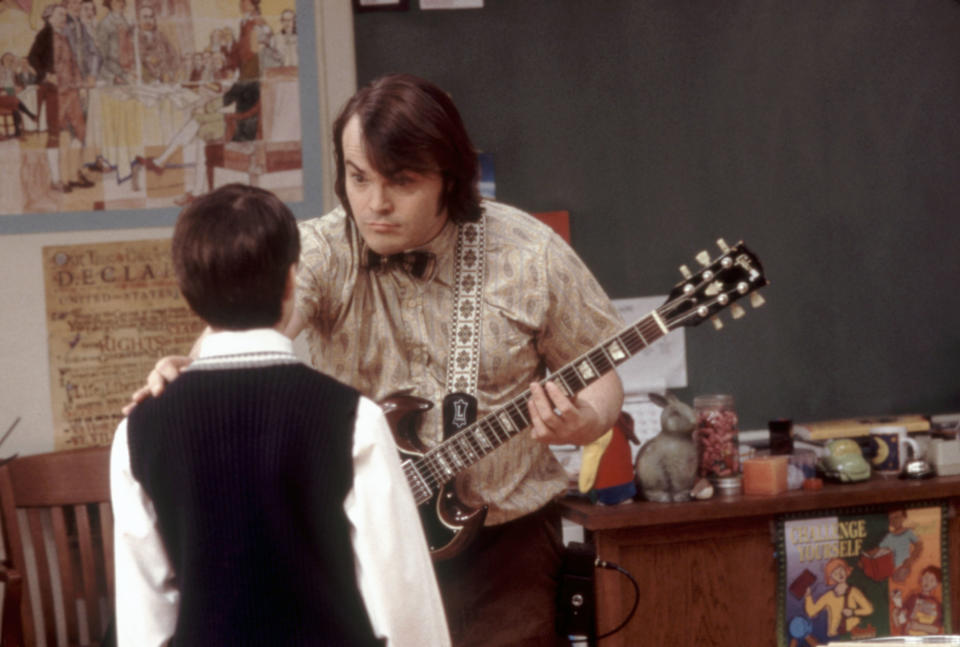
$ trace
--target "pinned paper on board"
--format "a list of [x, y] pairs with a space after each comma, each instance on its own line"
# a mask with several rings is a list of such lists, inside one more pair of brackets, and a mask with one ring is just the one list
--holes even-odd
[[[635, 355], [617, 368], [626, 396], [645, 394], [651, 391], [661, 392], [667, 388], [682, 388], [687, 386], [687, 378], [684, 329], [680, 326]], [[664, 303], [666, 296], [649, 296], [613, 300], [614, 304], [626, 323], [631, 325], [637, 322]]]
[[[620, 365], [616, 369], [622, 380], [625, 397], [622, 410], [632, 417], [634, 435], [639, 442], [631, 445], [631, 454], [634, 459], [642, 444], [660, 432], [660, 416], [662, 409], [649, 400], [648, 394], [687, 386], [684, 328], [680, 327], [670, 332]], [[611, 300], [627, 325], [634, 325], [664, 303], [666, 295], [617, 299]], [[569, 475], [575, 489], [581, 463], [580, 447], [571, 445], [551, 447]]]
[[[669, 389], [683, 388], [687, 386], [684, 328], [679, 327], [653, 343], [617, 368], [623, 384], [625, 399], [622, 409], [632, 417], [634, 424], [634, 433], [639, 443], [631, 447], [634, 457], [641, 446], [660, 431], [661, 408], [649, 400], [648, 393], [653, 392], [662, 393]], [[665, 302], [667, 296], [650, 296], [612, 300], [627, 325], [633, 325]]]
[[438, 10], [461, 9], [472, 9], [483, 8], [484, 4], [484, 0], [420, 0], [420, 6], [421, 10]]

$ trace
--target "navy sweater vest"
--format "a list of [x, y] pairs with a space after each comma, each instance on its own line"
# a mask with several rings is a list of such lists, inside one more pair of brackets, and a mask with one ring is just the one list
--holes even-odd
[[155, 504], [161, 535], [176, 574], [181, 603], [173, 645], [203, 647], [257, 645], [377, 645], [356, 581], [350, 531], [342, 505], [353, 481], [352, 449], [358, 392], [301, 364], [283, 364], [258, 367], [187, 371], [167, 387], [161, 397], [141, 402], [127, 421], [132, 472]]

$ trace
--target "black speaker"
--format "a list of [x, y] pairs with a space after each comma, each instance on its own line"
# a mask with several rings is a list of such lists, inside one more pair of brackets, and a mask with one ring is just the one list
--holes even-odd
[[557, 602], [557, 631], [562, 636], [576, 635], [591, 638], [596, 637], [596, 620], [595, 615], [596, 607], [594, 581], [595, 567], [595, 550], [591, 544], [572, 542], [566, 546], [563, 553]]

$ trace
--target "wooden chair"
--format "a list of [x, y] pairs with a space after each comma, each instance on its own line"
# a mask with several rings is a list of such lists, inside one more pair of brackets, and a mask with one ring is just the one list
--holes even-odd
[[17, 135], [16, 128], [16, 113], [18, 109], [18, 99], [14, 96], [4, 95], [0, 97], [0, 141], [12, 138]]
[[[216, 167], [248, 174], [248, 183], [254, 186], [261, 186], [263, 176], [277, 172], [302, 169], [302, 153], [300, 140], [288, 141], [275, 139], [274, 126], [276, 120], [289, 121], [294, 118], [299, 125], [299, 97], [297, 68], [267, 68], [260, 85], [260, 101], [248, 111], [239, 115], [226, 114], [226, 131], [223, 142], [212, 142], [206, 145], [205, 153], [208, 187], [215, 187], [214, 179]], [[231, 142], [237, 122], [254, 115], [258, 116], [256, 140], [242, 142]], [[282, 111], [288, 104], [297, 108], [294, 115]], [[296, 94], [290, 95], [281, 93], [281, 86], [288, 91], [296, 89]]]
[[67, 645], [98, 645], [112, 617], [114, 594], [113, 551], [113, 518], [110, 502], [109, 469], [109, 446], [64, 451], [21, 457], [0, 466], [0, 495], [6, 556], [1, 574], [6, 584], [2, 620], [3, 646], [33, 647], [39, 643], [38, 630], [49, 647], [65, 644], [58, 637], [58, 623]]
[[240, 122], [254, 117], [258, 118], [256, 140], [262, 139], [262, 128], [261, 105], [259, 102], [243, 113], [224, 113], [225, 125], [224, 142], [232, 142], [235, 135]]

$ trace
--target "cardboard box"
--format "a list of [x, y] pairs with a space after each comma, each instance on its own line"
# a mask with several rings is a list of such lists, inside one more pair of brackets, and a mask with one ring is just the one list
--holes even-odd
[[742, 481], [744, 494], [775, 495], [788, 490], [787, 474], [789, 457], [785, 455], [763, 456], [751, 458], [743, 461], [742, 466], [743, 476]]
[[795, 432], [801, 439], [811, 441], [824, 440], [836, 438], [851, 438], [861, 436], [868, 436], [872, 427], [893, 425], [905, 427], [908, 432], [918, 432], [930, 430], [930, 421], [922, 415], [912, 414], [910, 415], [897, 415], [842, 419], [802, 423], [796, 423]]
[[936, 438], [930, 440], [930, 442], [927, 452], [927, 459], [933, 466], [938, 476], [948, 476], [960, 474], [960, 440], [947, 440]]

